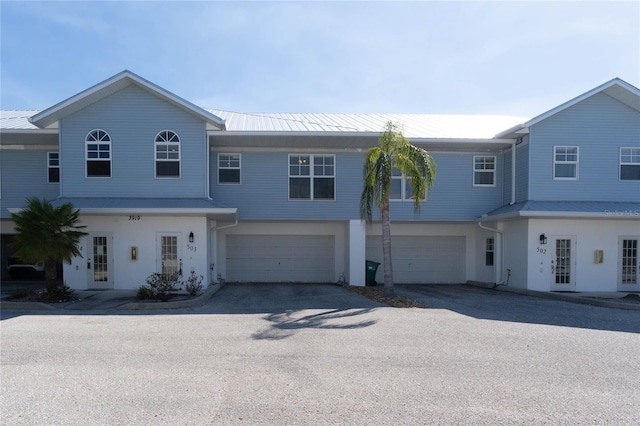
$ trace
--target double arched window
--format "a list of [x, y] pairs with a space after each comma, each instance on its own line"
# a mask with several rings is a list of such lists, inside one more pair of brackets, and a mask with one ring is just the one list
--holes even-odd
[[163, 130], [155, 137], [155, 173], [157, 178], [175, 178], [180, 177], [180, 140], [177, 134], [170, 130]]
[[97, 129], [90, 131], [85, 140], [86, 154], [86, 177], [111, 177], [111, 139], [108, 133], [103, 130]]

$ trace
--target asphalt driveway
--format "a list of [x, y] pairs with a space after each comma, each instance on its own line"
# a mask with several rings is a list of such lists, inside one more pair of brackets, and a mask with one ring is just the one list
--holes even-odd
[[101, 313], [45, 312], [2, 312], [1, 375], [2, 424], [452, 424], [637, 424], [639, 395], [640, 311], [617, 310], [534, 298], [463, 286], [446, 288], [399, 287], [397, 291], [419, 293], [428, 309], [401, 309], [385, 307], [334, 285], [227, 285], [202, 307], [159, 312], [115, 311]]

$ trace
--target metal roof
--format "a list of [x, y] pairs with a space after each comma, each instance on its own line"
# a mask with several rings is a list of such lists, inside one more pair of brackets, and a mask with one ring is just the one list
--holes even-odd
[[526, 217], [569, 217], [623, 219], [637, 220], [640, 224], [640, 202], [617, 202], [595, 201], [525, 201], [501, 207], [489, 213], [481, 218], [483, 220], [493, 220], [509, 218]]

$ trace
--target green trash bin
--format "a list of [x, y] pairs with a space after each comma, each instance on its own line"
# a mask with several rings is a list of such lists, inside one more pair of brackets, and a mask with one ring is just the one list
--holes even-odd
[[366, 263], [366, 285], [369, 286], [376, 286], [377, 283], [376, 283], [375, 279], [378, 267], [379, 267], [380, 263], [372, 261], [367, 260]]

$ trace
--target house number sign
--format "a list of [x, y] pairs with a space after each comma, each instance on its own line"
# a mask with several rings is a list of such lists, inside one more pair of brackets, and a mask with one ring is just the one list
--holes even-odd
[[128, 218], [129, 221], [139, 221], [141, 220], [141, 216], [139, 215], [129, 215]]

